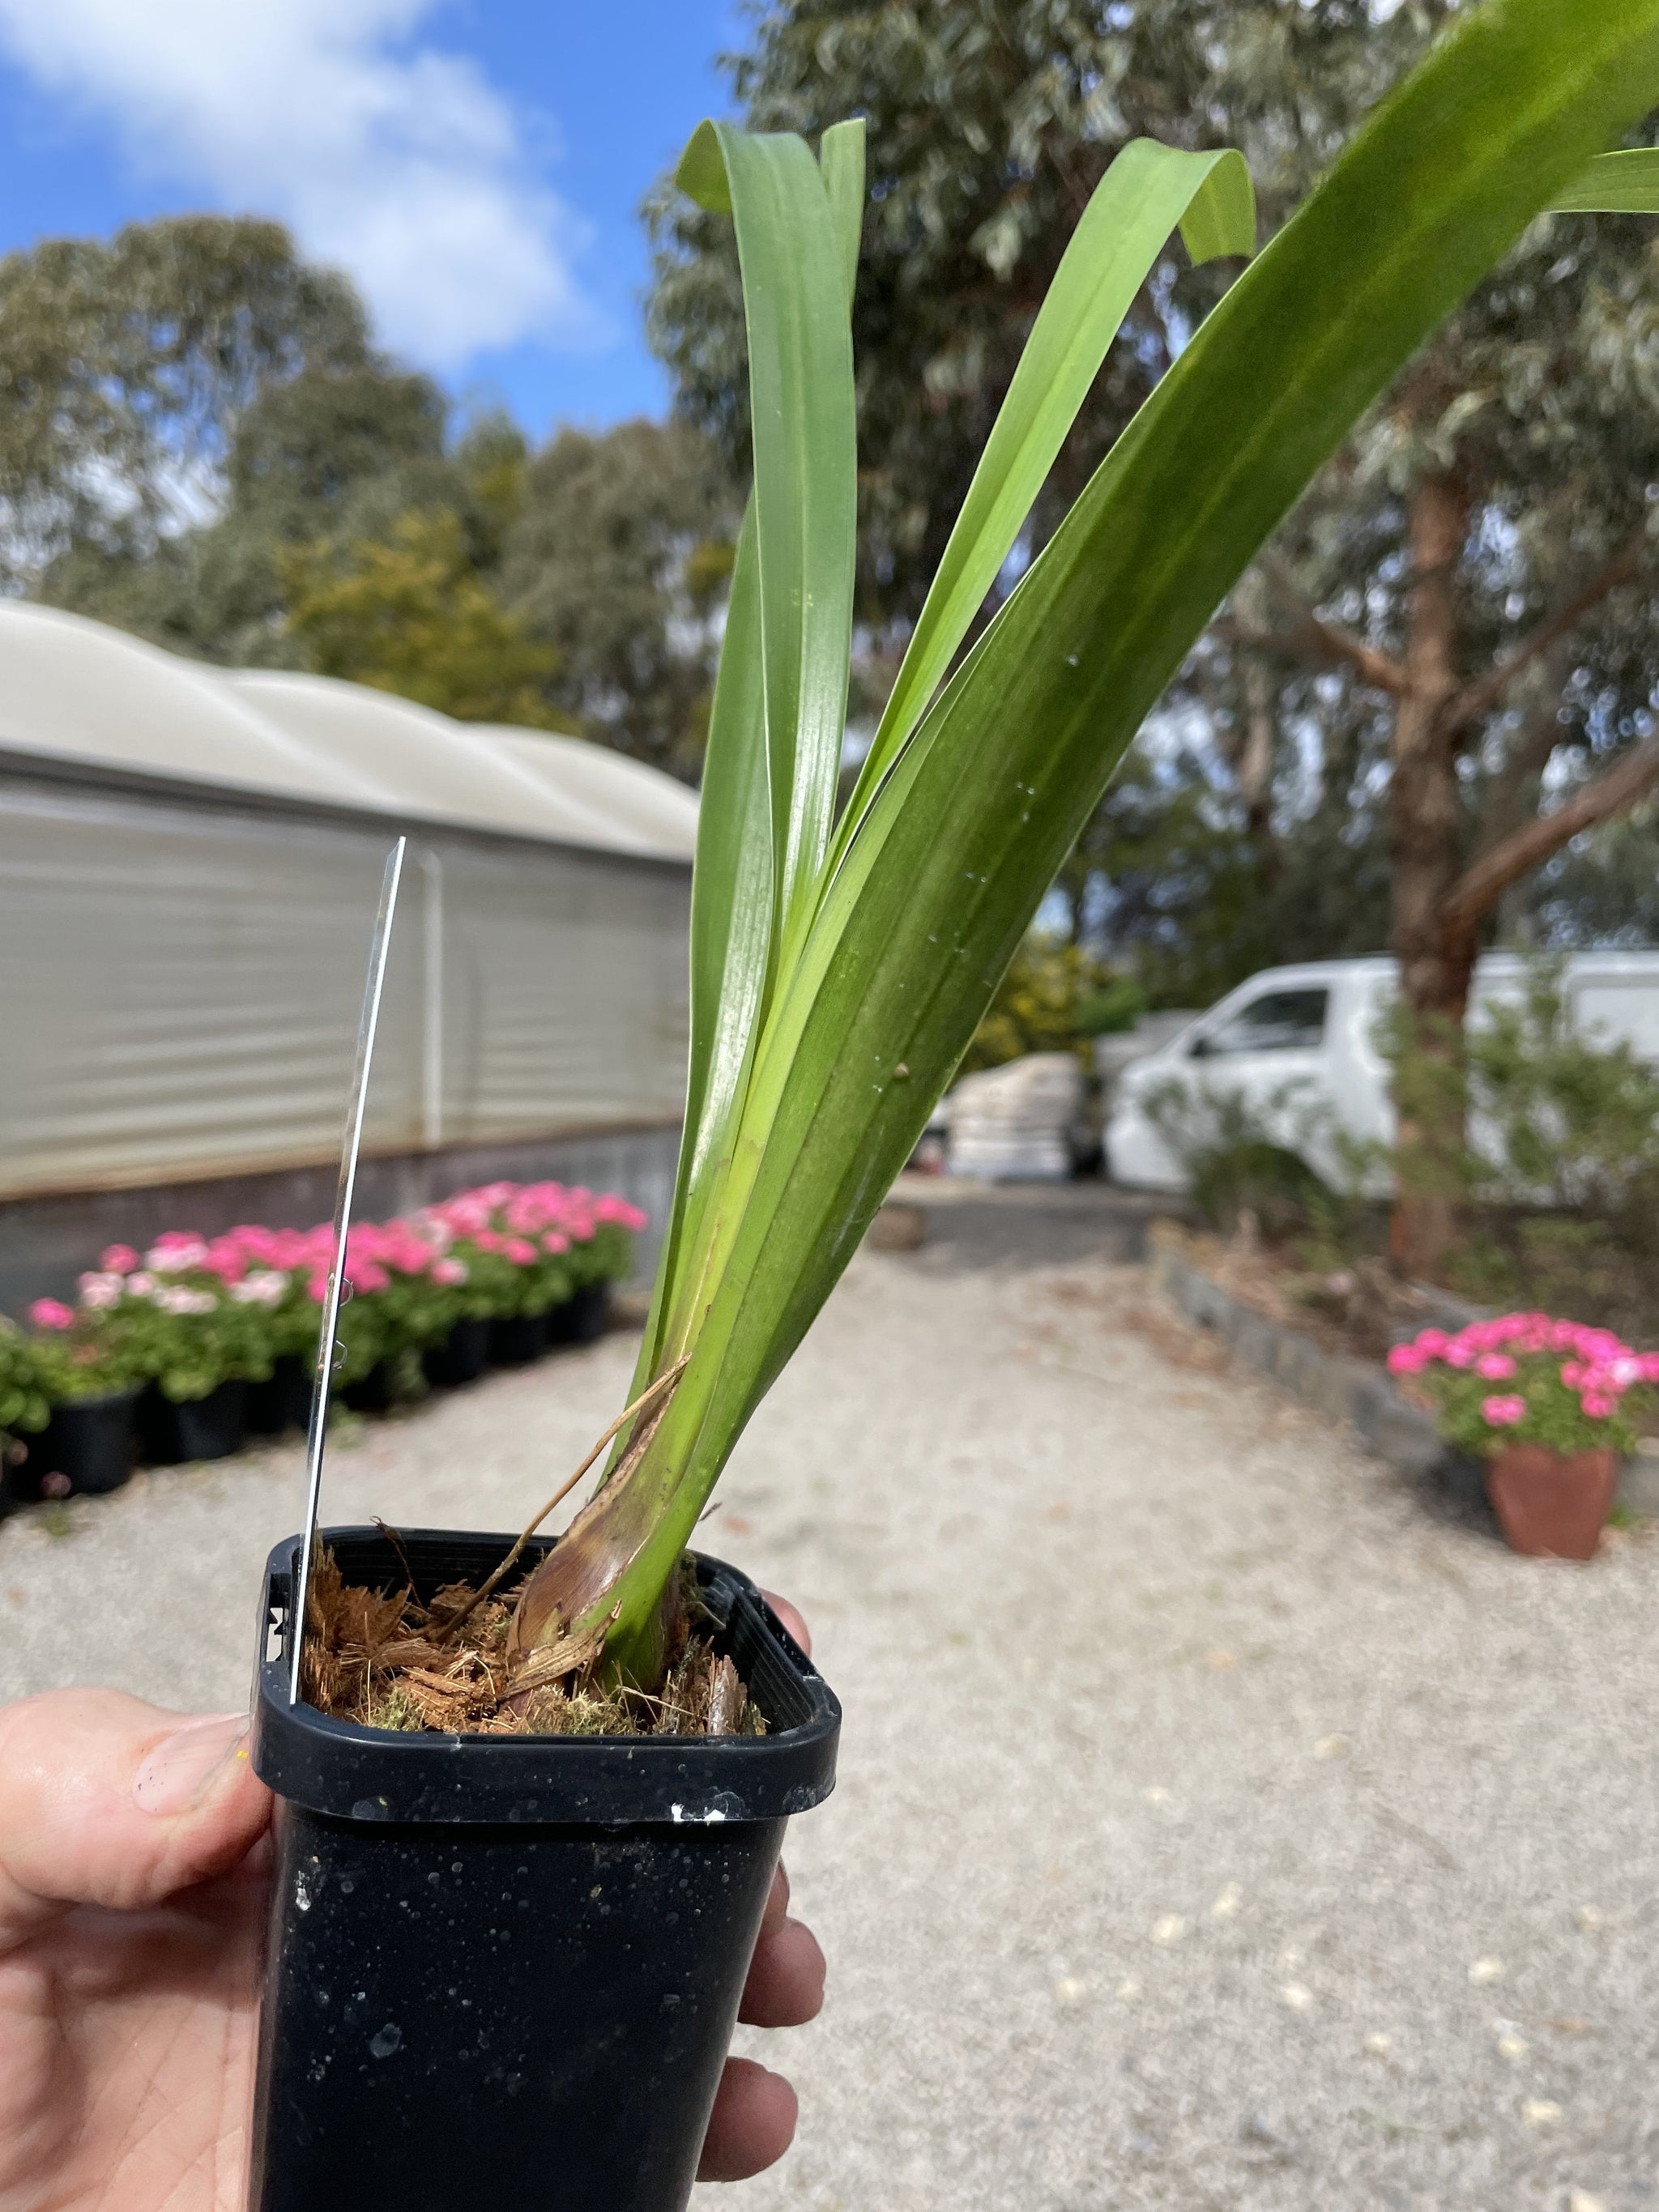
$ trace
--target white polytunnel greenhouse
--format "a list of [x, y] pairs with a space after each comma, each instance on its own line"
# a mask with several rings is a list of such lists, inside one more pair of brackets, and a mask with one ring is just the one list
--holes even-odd
[[465, 724], [378, 690], [316, 676], [211, 668], [65, 612], [0, 601], [0, 1311], [65, 1286], [108, 1240], [142, 1243], [164, 1225], [214, 1231], [248, 1218], [299, 1225], [327, 1217], [372, 926], [386, 852], [400, 831], [410, 838], [367, 1117], [360, 1210], [383, 1214], [493, 1176], [551, 1176], [620, 1189], [659, 1218], [669, 1185], [684, 1087], [690, 873], [697, 816], [695, 794], [653, 769], [586, 740], [521, 728]]

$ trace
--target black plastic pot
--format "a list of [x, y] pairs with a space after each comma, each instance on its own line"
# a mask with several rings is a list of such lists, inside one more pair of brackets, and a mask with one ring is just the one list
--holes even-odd
[[552, 1309], [547, 1316], [549, 1338], [550, 1342], [587, 1344], [599, 1340], [609, 1325], [613, 1285], [607, 1279], [580, 1286], [565, 1304]]
[[455, 1322], [446, 1337], [422, 1354], [422, 1366], [428, 1381], [435, 1388], [457, 1388], [475, 1381], [485, 1371], [489, 1361], [489, 1323], [483, 1318], [465, 1318]]
[[[349, 2205], [444, 2206], [542, 2201], [622, 2212], [683, 2212], [787, 1816], [818, 1803], [832, 1789], [840, 1707], [745, 1577], [716, 1560], [697, 1559], [703, 1595], [771, 1732], [759, 1739], [403, 1735], [360, 1728], [288, 1703], [287, 1632], [297, 1538], [270, 1556], [255, 1706], [254, 1765], [277, 1796], [271, 1917], [261, 2014], [251, 2212], [322, 2212]], [[510, 1538], [401, 1530], [401, 1553], [375, 1531], [343, 1528], [327, 1534], [346, 1577], [397, 1587], [406, 1555], [422, 1595], [463, 1575], [476, 1581], [503, 1557]]]
[[246, 1385], [241, 1380], [227, 1380], [202, 1398], [173, 1401], [154, 1382], [146, 1386], [137, 1402], [136, 1419], [142, 1455], [153, 1465], [222, 1459], [239, 1450], [244, 1440]]
[[528, 1364], [543, 1357], [548, 1346], [546, 1315], [539, 1313], [497, 1317], [489, 1322], [489, 1353], [491, 1363], [496, 1366], [514, 1367]]
[[308, 1426], [313, 1380], [312, 1364], [296, 1355], [283, 1355], [274, 1362], [272, 1374], [264, 1381], [247, 1383], [246, 1390], [246, 1426], [250, 1434], [275, 1436]]
[[6, 1468], [3, 1487], [8, 1496], [23, 1501], [112, 1492], [129, 1480], [134, 1464], [133, 1413], [140, 1394], [136, 1390], [57, 1405], [45, 1429], [19, 1440], [26, 1449], [21, 1461]]
[[392, 1363], [384, 1359], [376, 1363], [356, 1380], [343, 1386], [337, 1393], [342, 1401], [349, 1409], [362, 1413], [378, 1414], [388, 1412], [396, 1401]]

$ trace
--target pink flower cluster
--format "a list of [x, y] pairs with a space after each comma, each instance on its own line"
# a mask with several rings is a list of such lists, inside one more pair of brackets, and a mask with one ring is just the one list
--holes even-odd
[[424, 1210], [416, 1220], [428, 1233], [434, 1232], [447, 1243], [467, 1240], [482, 1251], [499, 1255], [517, 1266], [532, 1266], [545, 1254], [557, 1255], [592, 1239], [599, 1225], [614, 1224], [635, 1232], [647, 1225], [645, 1212], [621, 1197], [549, 1181], [531, 1184], [496, 1182], [466, 1191]]
[[[395, 1276], [425, 1278], [440, 1285], [453, 1287], [468, 1280], [467, 1265], [451, 1248], [463, 1240], [523, 1267], [589, 1241], [604, 1224], [638, 1231], [647, 1223], [644, 1212], [619, 1196], [546, 1182], [524, 1185], [499, 1181], [456, 1195], [406, 1218], [352, 1224], [346, 1238], [346, 1279], [354, 1291], [368, 1295], [387, 1289]], [[337, 1252], [331, 1224], [303, 1231], [242, 1224], [210, 1239], [192, 1232], [164, 1231], [143, 1255], [129, 1245], [113, 1244], [102, 1254], [99, 1268], [79, 1278], [79, 1308], [105, 1311], [127, 1297], [147, 1299], [166, 1312], [210, 1311], [222, 1296], [237, 1304], [276, 1306], [301, 1279], [310, 1301], [322, 1304]], [[65, 1330], [75, 1325], [78, 1310], [58, 1300], [42, 1297], [29, 1308], [29, 1320], [42, 1329]]]
[[[1557, 1368], [1561, 1383], [1578, 1395], [1582, 1411], [1589, 1419], [1607, 1419], [1618, 1413], [1622, 1395], [1634, 1385], [1659, 1383], [1659, 1353], [1637, 1353], [1612, 1331], [1554, 1318], [1540, 1312], [1522, 1312], [1474, 1323], [1454, 1334], [1433, 1328], [1422, 1331], [1413, 1341], [1392, 1347], [1387, 1362], [1394, 1375], [1415, 1375], [1437, 1364], [1498, 1382], [1516, 1378], [1520, 1359], [1546, 1358]], [[1525, 1419], [1528, 1404], [1522, 1392], [1496, 1392], [1481, 1400], [1481, 1416], [1494, 1427], [1513, 1426]]]

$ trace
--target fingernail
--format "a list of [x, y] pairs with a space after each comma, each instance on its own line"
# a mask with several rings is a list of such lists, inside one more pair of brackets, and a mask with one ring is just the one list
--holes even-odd
[[134, 1801], [144, 1810], [157, 1814], [173, 1814], [189, 1809], [201, 1802], [222, 1770], [240, 1753], [250, 1725], [246, 1714], [227, 1714], [193, 1720], [159, 1742], [141, 1763], [133, 1784]]

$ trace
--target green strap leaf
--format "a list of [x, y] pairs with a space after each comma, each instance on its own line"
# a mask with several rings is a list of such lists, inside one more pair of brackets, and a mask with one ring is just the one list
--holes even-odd
[[1550, 212], [1659, 213], [1659, 149], [1643, 149], [1599, 155], [1550, 202]]
[[739, 533], [703, 769], [690, 915], [690, 1044], [686, 1103], [673, 1200], [632, 1396], [659, 1372], [684, 1273], [700, 1247], [708, 1208], [722, 1177], [744, 1097], [769, 969], [773, 905], [771, 833], [763, 702], [757, 536], [752, 501]]
[[869, 800], [907, 743], [1000, 571], [1134, 297], [1178, 225], [1194, 262], [1220, 254], [1251, 254], [1255, 246], [1255, 202], [1248, 167], [1237, 151], [1189, 154], [1142, 138], [1124, 148], [1098, 185], [1066, 248], [1006, 394], [915, 629], [837, 835], [836, 858], [843, 853]]
[[862, 228], [866, 167], [866, 125], [860, 117], [832, 125], [823, 134], [820, 147], [820, 167], [842, 257], [847, 296], [850, 307], [854, 289]]
[[[1256, 214], [1253, 185], [1247, 163], [1241, 154], [1228, 149], [1212, 159], [1180, 222], [1181, 235], [1194, 266], [1212, 258], [1237, 256], [1249, 259], [1256, 248]], [[1185, 159], [1202, 161], [1211, 157], [1188, 155]]]
[[[854, 398], [843, 248], [819, 166], [796, 135], [750, 135], [719, 122], [700, 126], [681, 165], [680, 181], [706, 205], [719, 204], [718, 157], [736, 227], [748, 338], [765, 711], [773, 830], [775, 921], [770, 955], [775, 975], [809, 919], [829, 836], [839, 766], [850, 656], [856, 489]], [[844, 200], [852, 143], [844, 133], [830, 148], [836, 193]]]

